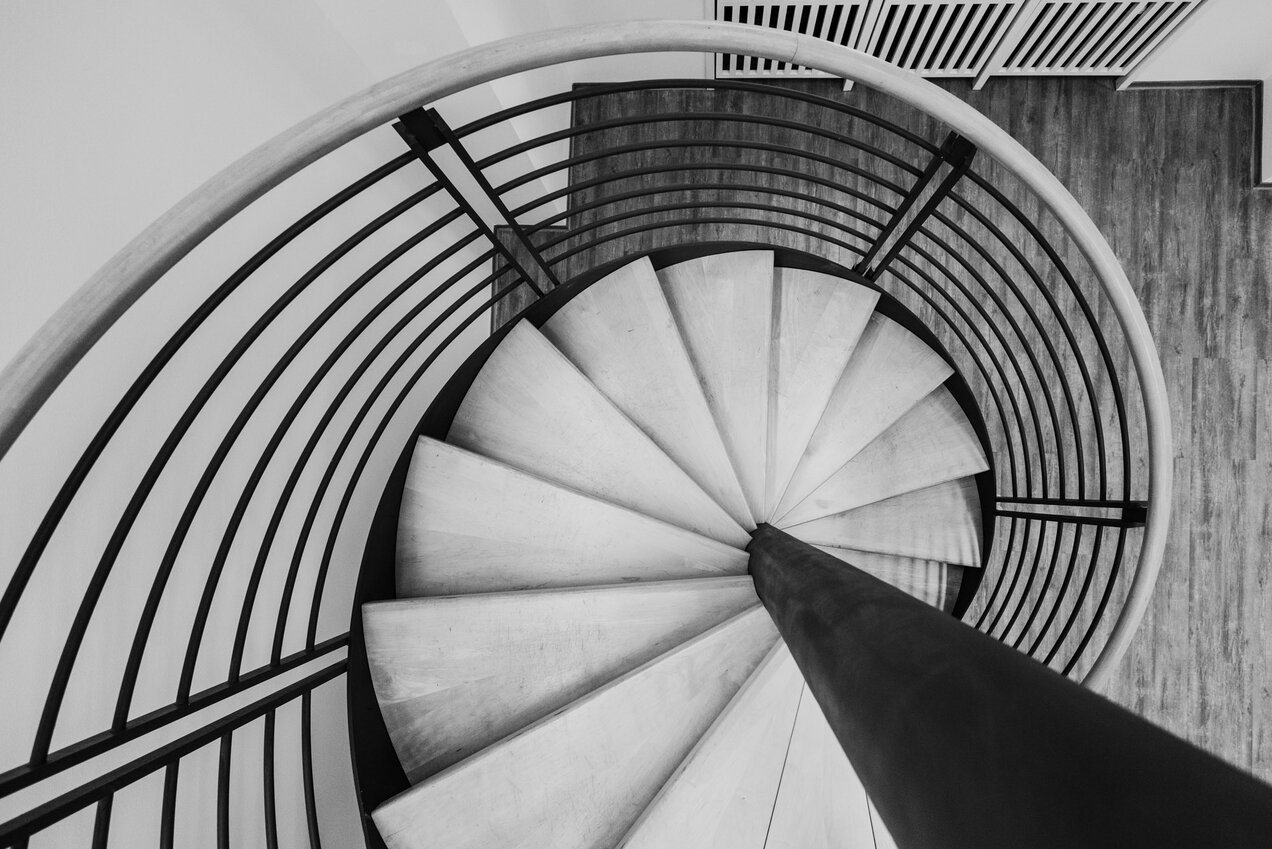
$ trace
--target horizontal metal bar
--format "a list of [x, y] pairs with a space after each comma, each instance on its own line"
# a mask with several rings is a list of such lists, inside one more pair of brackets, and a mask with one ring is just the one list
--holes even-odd
[[997, 516], [1042, 521], [1049, 521], [1063, 523], [1093, 525], [1112, 527], [1140, 527], [1146, 522], [1146, 509], [1138, 514], [1131, 511], [1125, 511], [1121, 517], [1055, 513], [1040, 513], [999, 509], [995, 511]]
[[610, 84], [583, 85], [568, 91], [548, 96], [489, 115], [457, 128], [454, 133], [461, 138], [516, 117], [553, 106], [635, 91], [662, 90], [712, 90], [741, 91], [789, 100], [795, 100], [823, 107], [877, 126], [928, 152], [936, 153], [938, 146], [918, 134], [899, 125], [847, 103], [818, 95], [770, 84], [724, 79], [707, 80], [697, 79], [664, 79], [660, 80], [641, 80]]
[[[583, 191], [625, 180], [671, 173], [678, 174], [696, 171], [713, 171], [776, 175], [820, 185], [856, 198], [884, 211], [891, 212], [893, 208], [883, 202], [864, 198], [859, 190], [813, 173], [796, 171], [770, 164], [755, 163], [749, 164], [712, 160], [703, 162], [673, 163], [631, 169], [573, 183], [562, 189], [554, 190], [524, 204], [513, 212], [519, 215], [561, 198], [570, 198]], [[894, 192], [899, 196], [904, 194], [903, 188], [848, 163], [836, 164], [831, 161], [827, 163]], [[717, 187], [705, 186], [700, 188], [716, 191], [728, 191], [734, 186], [723, 184]], [[737, 143], [733, 146], [743, 149], [762, 149], [762, 145]], [[819, 160], [815, 154], [800, 154], [801, 158]]]
[[1121, 499], [1098, 499], [1066, 498], [1039, 496], [1012, 496], [998, 494], [995, 500], [1000, 504], [1006, 503], [1021, 504], [1083, 507], [1096, 508], [1123, 508], [1142, 507], [1146, 506], [1146, 502], [1142, 501]]
[[28, 838], [96, 802], [199, 749], [300, 695], [305, 694], [344, 673], [348, 664], [347, 659], [341, 659], [322, 670], [278, 691], [274, 692], [215, 722], [194, 731], [162, 748], [142, 756], [125, 765], [0, 825], [0, 844], [4, 845]]
[[226, 682], [192, 695], [190, 701], [184, 705], [171, 704], [132, 720], [121, 731], [106, 731], [51, 753], [47, 761], [37, 766], [25, 764], [0, 775], [0, 795], [7, 795], [40, 782], [65, 770], [114, 750], [128, 743], [209, 708], [220, 702], [254, 688], [281, 675], [319, 659], [348, 644], [350, 636], [346, 633], [322, 642], [309, 651], [302, 650], [282, 658], [279, 663], [261, 667], [243, 675], [234, 683]]
[[634, 126], [674, 123], [742, 124], [766, 126], [814, 136], [855, 149], [879, 159], [906, 173], [917, 176], [923, 171], [920, 167], [870, 143], [840, 132], [795, 120], [754, 115], [743, 115], [726, 111], [719, 112], [687, 111], [632, 116], [576, 126], [535, 137], [486, 157], [475, 164], [483, 170], [513, 157], [550, 144]]

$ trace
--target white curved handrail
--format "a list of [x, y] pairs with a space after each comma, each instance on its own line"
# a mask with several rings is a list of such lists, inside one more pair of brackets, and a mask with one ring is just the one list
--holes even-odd
[[569, 28], [520, 36], [476, 47], [408, 70], [354, 95], [278, 135], [215, 176], [153, 223], [88, 280], [0, 373], [0, 459], [4, 456], [46, 399], [119, 316], [191, 250], [250, 203], [323, 155], [412, 109], [482, 83], [514, 73], [575, 60], [627, 53], [698, 52], [753, 55], [799, 64], [849, 79], [897, 98], [944, 122], [1023, 180], [1059, 220], [1091, 264], [1127, 338], [1144, 400], [1149, 448], [1148, 516], [1135, 575], [1116, 624], [1084, 683], [1095, 688], [1104, 684], [1126, 649], [1148, 605], [1164, 553], [1170, 511], [1173, 467], [1168, 401], [1164, 379], [1148, 325], [1129, 282], [1107, 242], [1070, 193], [1032, 154], [979, 111], [920, 77], [865, 54], [822, 40], [754, 26], [696, 21], [645, 21]]

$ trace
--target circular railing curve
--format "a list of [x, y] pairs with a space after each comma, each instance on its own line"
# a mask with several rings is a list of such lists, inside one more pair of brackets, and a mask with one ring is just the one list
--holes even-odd
[[1148, 448], [1147, 516], [1135, 573], [1109, 637], [1083, 680], [1088, 687], [1101, 687], [1124, 654], [1150, 600], [1164, 551], [1171, 503], [1172, 449], [1165, 381], [1148, 325], [1132, 288], [1110, 246], [1068, 190], [1031, 153], [988, 118], [953, 95], [911, 73], [860, 52], [817, 39], [760, 27], [697, 21], [645, 21], [569, 28], [520, 36], [476, 47], [411, 69], [362, 91], [273, 138], [211, 179], [141, 233], [81, 287], [0, 374], [0, 458], [6, 454], [53, 391], [122, 314], [181, 259], [244, 208], [298, 171], [348, 142], [416, 108], [493, 79], [554, 64], [615, 54], [670, 52], [734, 53], [790, 62], [846, 78], [897, 99], [941, 121], [1017, 177], [1045, 205], [1089, 263], [1123, 331], [1142, 396]]

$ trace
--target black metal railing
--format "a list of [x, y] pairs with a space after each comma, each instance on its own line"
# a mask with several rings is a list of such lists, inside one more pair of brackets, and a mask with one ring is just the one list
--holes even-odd
[[[995, 470], [984, 582], [966, 606], [965, 621], [1068, 675], [1080, 678], [1099, 652], [1143, 523], [1143, 437], [1120, 330], [1103, 321], [1100, 290], [1056, 227], [1034, 219], [1028, 191], [963, 140], [895, 102], [875, 112], [816, 90], [727, 81], [672, 80], [578, 87], [452, 128], [437, 111], [414, 111], [368, 146], [381, 163], [275, 228], [228, 274], [195, 276], [208, 289], [176, 327], [140, 341], [156, 352], [106, 409], [86, 446], [67, 453], [51, 498], [17, 529], [26, 534], [0, 603], [0, 659], [11, 664], [50, 597], [73, 608], [20, 688], [34, 708], [13, 724], [0, 797], [32, 792], [34, 801], [0, 824], [0, 841], [17, 845], [73, 826], [105, 846], [126, 791], [149, 792], [162, 812], [152, 842], [177, 846], [181, 786], [195, 752], [217, 746], [215, 827], [221, 846], [251, 826], [267, 846], [281, 845], [278, 735], [299, 734], [305, 832], [315, 848], [341, 807], [326, 803], [313, 771], [316, 688], [343, 685], [356, 594], [354, 588], [376, 504], [435, 393], [512, 308], [630, 257], [703, 244], [767, 246], [825, 259], [850, 279], [884, 292], [924, 323], [974, 396]], [[490, 135], [547, 120], [569, 106], [569, 124], [493, 150]], [[243, 762], [260, 778], [260, 814], [230, 809]], [[104, 672], [93, 665], [105, 634], [124, 649]], [[57, 570], [69, 550], [88, 558], [70, 580]], [[84, 537], [86, 511], [105, 521], [105, 531]], [[37, 795], [59, 781], [75, 785], [69, 791]], [[17, 447], [39, 442], [38, 421]], [[139, 600], [118, 606], [117, 585]], [[382, 556], [361, 568], [392, 571]]]
[[[1071, 245], [1051, 242], [1018, 204], [1028, 198], [991, 166], [984, 174], [972, 165], [973, 147], [954, 135], [940, 141], [903, 126], [904, 109], [894, 121], [807, 89], [720, 80], [648, 82], [582, 87], [473, 122], [453, 132], [459, 145], [500, 124], [568, 103], [575, 117], [572, 124], [475, 161], [484, 172], [502, 167], [515, 156], [569, 141], [569, 155], [492, 184], [502, 198], [554, 174], [568, 174], [566, 185], [511, 206], [514, 217], [535, 219], [527, 234], [555, 229], [540, 249], [550, 265], [565, 267], [564, 279], [602, 258], [677, 242], [685, 231], [751, 235], [758, 242], [834, 254], [872, 283], [925, 316], [980, 393], [999, 469], [1000, 523], [986, 588], [968, 621], [1068, 673], [1080, 672], [1116, 593], [1137, 520], [1114, 518], [1098, 524], [1060, 514], [1035, 515], [1009, 508], [1020, 497], [1093, 505], [1111, 498], [1130, 503], [1143, 496], [1143, 478], [1132, 480], [1132, 459], [1144, 444], [1131, 419], [1114, 350], [1120, 331], [1097, 321], [1098, 293], [1070, 268]], [[563, 201], [567, 209], [546, 212], [549, 203]]]
[[[298, 728], [303, 753], [304, 813], [312, 846], [319, 846], [320, 809], [314, 790], [311, 691], [344, 673], [348, 632], [321, 626], [328, 579], [364, 471], [413, 389], [453, 341], [524, 281], [491, 265], [499, 252], [487, 226], [449, 185], [417, 172], [416, 156], [407, 151], [339, 190], [272, 238], [214, 289], [167, 340], [115, 404], [38, 521], [0, 599], [0, 637], [13, 646], [26, 637], [17, 615], [45, 600], [32, 583], [57, 579], [49, 544], [79, 530], [69, 518], [104, 453], [138, 447], [118, 435], [166, 371], [197, 347], [216, 344], [199, 330], [246, 285], [278, 288], [278, 296], [248, 320], [222, 356], [184, 371], [209, 370], [152, 449], [135, 484], [124, 492], [112, 528], [82, 585], [61, 587], [62, 600], [76, 609], [59, 640], [44, 691], [30, 737], [27, 760], [0, 773], [0, 796], [34, 792], [35, 804], [0, 825], [0, 843], [18, 845], [78, 825], [94, 845], [105, 845], [118, 809], [114, 797], [162, 769], [160, 845], [172, 845], [182, 760], [206, 744], [219, 746], [216, 832], [221, 846], [244, 827], [228, 812], [231, 762], [245, 758], [233, 731], [257, 719], [264, 725], [263, 748], [245, 756], [265, 764], [263, 840], [277, 846], [274, 740], [281, 708], [297, 700], [302, 706]], [[94, 674], [84, 658], [91, 634], [106, 619], [127, 650], [117, 679], [97, 686], [96, 731], [66, 741], [62, 722], [77, 675]], [[180, 452], [208, 437], [198, 426], [251, 353], [281, 331], [288, 343], [267, 358], [210, 451], [194, 469], [174, 462]], [[313, 247], [303, 273], [291, 280], [264, 272], [316, 224], [339, 217], [348, 234]], [[166, 530], [147, 513], [161, 499], [160, 482], [177, 468], [191, 480], [174, 520]], [[172, 686], [167, 704], [138, 712], [146, 662], [167, 659]], [[128, 622], [103, 603], [109, 584], [123, 574], [136, 583], [144, 602]], [[406, 195], [361, 222], [348, 208], [391, 179], [406, 187]], [[155, 563], [140, 567], [124, 558], [133, 540], [159, 533], [168, 539]], [[197, 598], [178, 634], [155, 626], [176, 592]], [[141, 745], [151, 749], [125, 766], [99, 774], [95, 768]], [[202, 580], [177, 583], [172, 578], [190, 558], [206, 566]], [[213, 649], [226, 657], [221, 672], [200, 676], [200, 660]], [[201, 550], [192, 541], [197, 524], [211, 515], [221, 530], [200, 535]], [[360, 270], [347, 260], [377, 236], [385, 246], [363, 256]], [[51, 797], [38, 791], [82, 777], [80, 787]], [[228, 593], [223, 580], [231, 566], [248, 575]], [[328, 298], [303, 302], [324, 281], [337, 290]], [[261, 604], [261, 585], [269, 579], [276, 588], [268, 606]], [[388, 230], [409, 220], [405, 238], [389, 239]], [[352, 792], [345, 813], [359, 832]], [[91, 825], [74, 817], [93, 806]], [[348, 592], [335, 606], [348, 616]], [[213, 621], [219, 604], [233, 614]], [[245, 530], [264, 511], [268, 522]], [[159, 743], [181, 731], [177, 742]]]

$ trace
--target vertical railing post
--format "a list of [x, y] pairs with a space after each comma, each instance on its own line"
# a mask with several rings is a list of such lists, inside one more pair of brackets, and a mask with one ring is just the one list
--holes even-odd
[[[970, 141], [955, 133], [950, 133], [938, 151], [912, 186], [867, 252], [858, 263], [854, 270], [872, 280], [876, 280], [895, 258], [968, 170], [977, 150]], [[948, 171], [934, 189], [932, 184], [944, 166]], [[926, 196], [926, 200], [917, 212], [913, 212], [915, 205]], [[886, 247], [886, 252], [881, 260], [875, 260]], [[904, 223], [904, 229], [897, 233]]]
[[215, 832], [217, 849], [231, 849], [231, 787], [232, 775], [233, 731], [228, 731], [220, 738], [216, 800], [216, 823]]
[[312, 716], [312, 691], [306, 690], [301, 697], [301, 740], [302, 782], [305, 812], [310, 849], [322, 849], [321, 832], [318, 816], [318, 807], [314, 774]]
[[114, 797], [114, 793], [107, 796], [97, 803], [91, 845], [91, 849], [106, 849], [109, 845], [109, 839]]
[[178, 758], [169, 762], [164, 769], [164, 778], [160, 819], [158, 849], [175, 849], [175, 826], [177, 799], [180, 765], [180, 759]]
[[1127, 847], [1263, 846], [1272, 834], [1272, 789], [993, 639], [828, 554], [764, 524], [752, 535], [750, 566], [756, 589], [852, 764], [900, 849]]
[[401, 116], [394, 127], [402, 138], [443, 188], [465, 212], [482, 233], [537, 295], [542, 296], [545, 292], [535, 281], [523, 264], [478, 213], [470, 200], [459, 190], [454, 181], [437, 163], [432, 152], [444, 146], [450, 148], [526, 253], [533, 261], [552, 288], [559, 286], [560, 282], [526, 232], [513, 216], [506, 205], [442, 117], [434, 110], [415, 109]]

